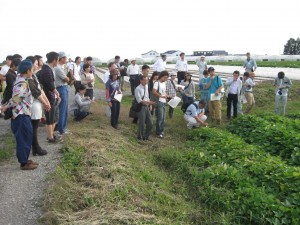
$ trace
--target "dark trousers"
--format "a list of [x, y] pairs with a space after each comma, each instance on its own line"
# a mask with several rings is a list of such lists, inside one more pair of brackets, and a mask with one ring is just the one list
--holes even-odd
[[169, 111], [168, 112], [170, 120], [173, 116], [174, 110], [175, 109], [170, 106], [169, 107]]
[[33, 149], [37, 150], [41, 149], [41, 148], [38, 142], [38, 134], [37, 130], [38, 132], [39, 122], [41, 120], [31, 120], [33, 131], [32, 147]]
[[227, 117], [230, 118], [231, 116], [231, 103], [233, 106], [233, 113], [234, 117], [237, 117], [237, 108], [238, 98], [238, 94], [230, 94], [229, 92], [227, 99]]
[[83, 119], [89, 115], [91, 113], [87, 112], [78, 110], [80, 109], [75, 109], [74, 112], [74, 119], [75, 121], [79, 121]]
[[184, 81], [184, 79], [186, 72], [184, 72], [180, 71], [182, 72], [177, 72], [178, 85], [179, 84], [180, 84], [183, 79]]
[[[145, 139], [147, 139], [150, 135], [152, 128], [153, 124], [152, 121], [152, 117], [149, 108], [149, 106], [143, 105], [141, 110], [138, 114], [138, 138]], [[146, 124], [146, 131], [144, 131], [144, 127]]]
[[79, 93], [79, 88], [81, 84], [81, 81], [77, 81], [77, 79], [74, 83], [75, 91], [75, 95], [76, 95], [78, 91]]
[[138, 75], [130, 75], [130, 77], [129, 82], [130, 80], [131, 92], [133, 96], [134, 94], [135, 88], [137, 83], [138, 77]]
[[93, 89], [86, 89], [85, 97], [90, 97], [91, 101], [93, 98]]
[[16, 153], [18, 160], [18, 161], [22, 166], [26, 164], [28, 161], [29, 156], [31, 148], [33, 136], [33, 132], [31, 120], [30, 116], [22, 114], [18, 115], [15, 119], [11, 119], [11, 128], [14, 135], [16, 139]]
[[119, 116], [120, 110], [120, 102], [116, 101], [112, 101], [111, 114], [111, 124], [113, 127], [117, 127], [118, 123]]

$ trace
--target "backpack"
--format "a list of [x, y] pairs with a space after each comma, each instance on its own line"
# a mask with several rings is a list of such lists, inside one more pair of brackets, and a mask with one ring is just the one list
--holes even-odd
[[198, 105], [193, 101], [194, 102], [187, 102], [182, 104], [181, 109], [183, 113], [186, 113], [188, 107], [192, 104], [197, 108], [195, 109], [198, 109]]

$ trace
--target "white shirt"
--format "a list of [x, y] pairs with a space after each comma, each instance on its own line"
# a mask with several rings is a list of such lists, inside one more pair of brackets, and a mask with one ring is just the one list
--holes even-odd
[[130, 64], [132, 65], [129, 65], [127, 69], [127, 73], [129, 76], [132, 75], [138, 75], [140, 71], [139, 68], [140, 67], [136, 64], [137, 65]]
[[154, 63], [153, 67], [153, 71], [155, 71], [160, 72], [165, 70], [166, 66], [166, 61], [161, 60], [163, 59], [159, 59]]
[[[166, 96], [166, 82], [162, 82], [158, 81], [159, 82], [155, 82], [153, 88], [154, 89], [158, 90], [158, 92], [159, 92], [161, 96]], [[163, 103], [166, 103], [166, 98], [159, 98], [159, 101]]]
[[141, 83], [140, 85], [136, 87], [135, 92], [135, 97], [138, 103], [140, 103], [143, 99], [144, 101], [148, 101], [150, 100], [149, 97], [148, 85], [146, 84], [144, 87]]
[[178, 60], [177, 61], [175, 67], [176, 70], [179, 71], [183, 71], [187, 72], [188, 70], [188, 65], [186, 60], [182, 60], [180, 59]]
[[0, 74], [4, 76], [6, 76], [6, 74], [8, 71], [10, 67], [8, 65], [4, 65], [1, 69]]
[[68, 69], [73, 71], [74, 77], [76, 81], [81, 81], [80, 72], [80, 65], [76, 65], [76, 63], [71, 63], [73, 64], [70, 64]]
[[109, 79], [110, 72], [108, 71], [106, 71], [104, 75], [103, 82], [104, 80], [104, 84], [106, 84], [106, 83]]
[[232, 94], [238, 94], [238, 81], [233, 81], [232, 85], [230, 87], [229, 93]]

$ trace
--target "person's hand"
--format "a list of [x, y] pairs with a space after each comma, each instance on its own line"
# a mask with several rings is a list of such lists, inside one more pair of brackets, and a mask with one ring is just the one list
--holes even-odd
[[208, 125], [209, 124], [204, 122], [203, 125], [207, 127]]
[[51, 105], [47, 103], [44, 103], [44, 107], [45, 111], [49, 112], [51, 108]]
[[4, 106], [0, 106], [0, 111], [1, 109], [4, 113], [8, 108], [7, 105], [2, 105]]
[[112, 103], [110, 101], [108, 104], [111, 109], [112, 107]]
[[149, 105], [154, 105], [156, 103], [153, 101], [149, 101]]
[[149, 108], [149, 110], [152, 111], [153, 107], [150, 103]]
[[215, 95], [218, 96], [219, 92], [219, 90], [216, 90]]

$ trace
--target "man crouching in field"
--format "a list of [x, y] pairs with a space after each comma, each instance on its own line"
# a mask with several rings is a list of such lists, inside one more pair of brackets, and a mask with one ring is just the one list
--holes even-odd
[[184, 115], [184, 119], [186, 120], [187, 124], [187, 128], [190, 129], [199, 127], [200, 125], [207, 126], [208, 126], [208, 123], [205, 123], [207, 116], [203, 114], [205, 114], [205, 107], [206, 103], [205, 100], [198, 101], [196, 101], [188, 106], [188, 107]]

